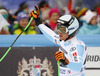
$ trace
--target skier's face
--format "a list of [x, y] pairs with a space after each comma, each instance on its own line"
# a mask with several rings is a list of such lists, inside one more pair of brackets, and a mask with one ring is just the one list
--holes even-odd
[[62, 40], [66, 40], [64, 39], [68, 38], [68, 32], [66, 33], [61, 33], [59, 30], [58, 33], [61, 41]]

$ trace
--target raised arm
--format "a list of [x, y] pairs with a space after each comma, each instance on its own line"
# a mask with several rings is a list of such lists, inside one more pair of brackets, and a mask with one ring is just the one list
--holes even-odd
[[53, 31], [49, 28], [43, 24], [41, 24], [38, 26], [39, 28], [46, 37], [51, 41], [59, 45], [60, 43], [59, 36]]
[[60, 37], [56, 35], [56, 33], [49, 28], [43, 24], [42, 23], [40, 19], [39, 9], [36, 5], [35, 8], [36, 10], [31, 11], [31, 12], [30, 16], [34, 18], [36, 24], [45, 36], [51, 41], [59, 45], [60, 41], [59, 38]]

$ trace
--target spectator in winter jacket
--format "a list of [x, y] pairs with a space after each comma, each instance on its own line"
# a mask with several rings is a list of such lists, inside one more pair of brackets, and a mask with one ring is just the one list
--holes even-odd
[[46, 25], [54, 31], [56, 31], [57, 27], [57, 20], [58, 20], [60, 16], [60, 12], [59, 12], [58, 8], [52, 8], [49, 12], [49, 19], [50, 20], [46, 21]]
[[[15, 24], [13, 27], [12, 33], [18, 35], [22, 32], [27, 25], [29, 21], [28, 15], [24, 13], [23, 14], [22, 12], [18, 14], [17, 18], [18, 24]], [[35, 30], [35, 27], [33, 26], [29, 26], [26, 30], [27, 31], [25, 31], [21, 34], [37, 34]]]
[[48, 1], [42, 0], [44, 1], [40, 1], [38, 5], [39, 9], [40, 16], [41, 20], [43, 20], [45, 19], [42, 19], [42, 15], [45, 13], [43, 12], [50, 9], [50, 7]]
[[10, 25], [7, 20], [8, 16], [8, 14], [7, 10], [4, 9], [0, 9], [0, 34], [10, 34], [9, 29], [9, 25]]
[[81, 28], [79, 29], [78, 34], [81, 35], [87, 35], [100, 34], [100, 28], [97, 24], [97, 15], [96, 11], [94, 11], [88, 10], [85, 15], [81, 18], [83, 20], [83, 24]]

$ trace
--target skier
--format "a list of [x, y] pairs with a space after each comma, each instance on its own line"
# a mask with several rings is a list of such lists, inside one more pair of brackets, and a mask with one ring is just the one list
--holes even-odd
[[60, 61], [60, 76], [85, 76], [85, 72], [84, 74], [85, 68], [85, 62], [87, 53], [86, 46], [84, 43], [85, 42], [80, 41], [76, 36], [77, 31], [79, 26], [79, 24], [76, 18], [70, 15], [64, 15], [59, 18], [57, 26], [58, 34], [57, 34], [49, 28], [43, 24], [42, 23], [40, 19], [39, 10], [37, 6], [35, 6], [36, 10], [35, 12], [35, 10], [31, 11], [31, 14], [29, 15], [35, 19], [36, 26], [37, 25], [44, 35], [50, 40], [59, 45], [59, 50], [55, 53], [55, 57], [57, 61]]

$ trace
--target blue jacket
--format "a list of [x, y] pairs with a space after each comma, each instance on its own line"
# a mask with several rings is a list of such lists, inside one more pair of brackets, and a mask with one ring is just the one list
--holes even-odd
[[100, 27], [97, 25], [90, 25], [88, 24], [84, 21], [82, 26], [79, 30], [77, 34], [80, 35], [87, 35], [100, 34]]

